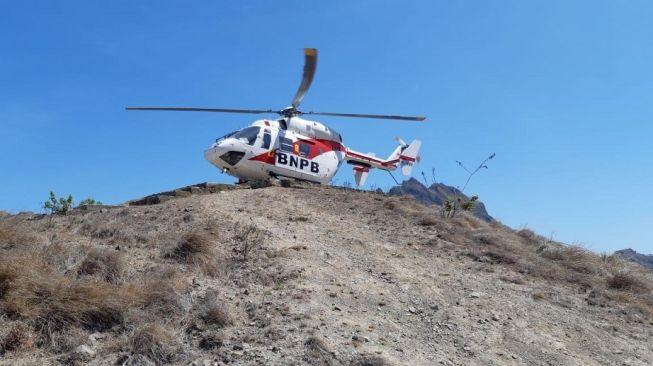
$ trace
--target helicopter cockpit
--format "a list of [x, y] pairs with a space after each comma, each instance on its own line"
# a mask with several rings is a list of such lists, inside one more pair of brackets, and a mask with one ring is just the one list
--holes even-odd
[[252, 126], [243, 129], [237, 132], [230, 137], [238, 140], [251, 146], [253, 145], [256, 140], [258, 136], [260, 131], [260, 127], [256, 126]]
[[251, 126], [240, 130], [229, 133], [215, 140], [215, 146], [228, 138], [233, 138], [238, 140], [249, 145], [253, 145], [257, 138], [261, 127], [255, 126]]

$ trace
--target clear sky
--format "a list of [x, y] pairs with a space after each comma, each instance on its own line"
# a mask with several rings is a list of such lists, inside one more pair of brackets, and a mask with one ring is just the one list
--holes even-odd
[[[426, 123], [328, 118], [320, 119], [342, 133], [348, 147], [385, 156], [395, 147], [394, 136], [423, 139], [422, 162], [413, 175], [435, 168], [436, 180], [455, 186], [464, 183], [465, 173], [454, 162], [460, 160], [471, 167], [494, 151], [498, 156], [473, 179], [466, 192], [479, 195], [492, 214], [510, 227], [530, 227], [541, 234], [598, 251], [610, 251], [628, 246], [645, 253], [653, 253], [653, 195], [653, 148], [650, 143], [653, 126], [653, 2], [649, 1], [245, 1], [4, 1], [0, 21], [0, 210], [38, 210], [50, 190], [78, 198], [92, 197], [107, 203], [118, 203], [147, 194], [202, 181], [233, 182], [203, 160], [203, 150], [217, 137], [250, 123], [256, 116], [226, 114], [125, 112], [126, 105], [156, 105], [249, 108], [281, 108], [289, 105], [300, 81], [304, 47], [319, 48], [318, 72], [301, 109], [338, 112], [427, 115]], [[387, 188], [393, 183], [388, 174], [373, 171], [367, 183]], [[353, 181], [352, 173], [345, 165], [336, 182]]]

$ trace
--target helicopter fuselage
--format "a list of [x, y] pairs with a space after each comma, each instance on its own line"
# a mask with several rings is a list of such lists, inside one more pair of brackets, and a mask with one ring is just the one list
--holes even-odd
[[220, 138], [208, 149], [204, 153], [205, 158], [212, 164], [224, 172], [245, 181], [268, 179], [272, 177], [283, 179], [294, 179], [326, 184], [331, 180], [346, 157], [347, 149], [342, 143], [340, 134], [321, 123], [296, 117], [292, 117], [276, 120], [257, 120], [248, 127]]

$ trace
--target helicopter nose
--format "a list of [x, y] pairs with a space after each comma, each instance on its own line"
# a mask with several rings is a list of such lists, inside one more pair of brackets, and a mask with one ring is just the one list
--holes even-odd
[[244, 157], [245, 153], [235, 148], [234, 144], [227, 143], [227, 141], [222, 141], [215, 144], [204, 152], [205, 159], [214, 165], [222, 169], [234, 166]]

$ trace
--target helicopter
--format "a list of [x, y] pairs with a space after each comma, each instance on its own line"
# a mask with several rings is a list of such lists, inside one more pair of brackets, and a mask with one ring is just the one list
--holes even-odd
[[216, 112], [251, 114], [278, 114], [281, 118], [256, 120], [246, 127], [218, 138], [204, 153], [204, 158], [222, 172], [238, 178], [240, 183], [273, 179], [284, 180], [297, 180], [328, 185], [344, 162], [352, 165], [356, 184], [360, 187], [364, 184], [371, 169], [378, 169], [390, 172], [400, 167], [403, 175], [410, 175], [413, 166], [419, 159], [420, 140], [414, 140], [408, 145], [397, 136], [398, 146], [386, 159], [382, 159], [371, 153], [366, 154], [350, 149], [343, 144], [342, 136], [335, 130], [320, 122], [301, 118], [306, 115], [382, 119], [412, 121], [424, 121], [426, 117], [320, 112], [302, 112], [298, 108], [312, 84], [317, 64], [317, 48], [304, 48], [305, 59], [302, 79], [298, 90], [290, 106], [280, 110], [205, 108], [183, 107], [127, 107], [126, 110], [139, 111]]

